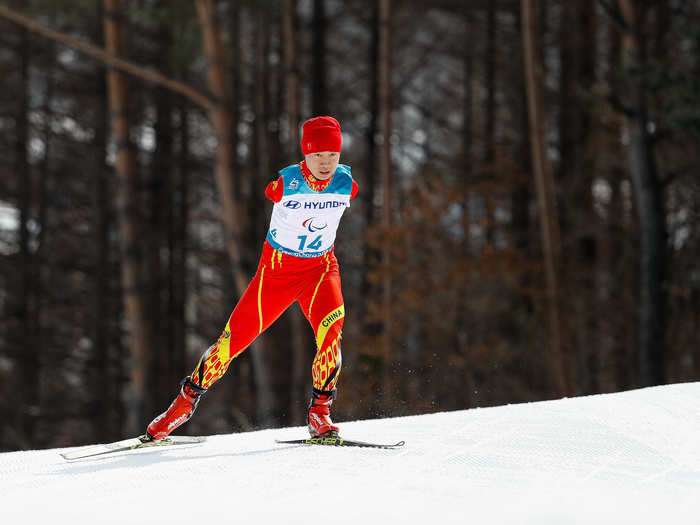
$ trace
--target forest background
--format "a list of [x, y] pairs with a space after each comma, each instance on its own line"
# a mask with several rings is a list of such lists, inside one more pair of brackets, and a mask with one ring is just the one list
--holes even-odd
[[[173, 399], [179, 383], [218, 335], [255, 269], [271, 208], [262, 191], [280, 168], [299, 161], [299, 125], [306, 117], [333, 114], [343, 126], [342, 162], [351, 165], [361, 191], [344, 217], [337, 242], [346, 307], [342, 374], [333, 416], [337, 421], [424, 413], [615, 391], [700, 378], [700, 1], [696, 0], [404, 0], [240, 0], [1, 0], [0, 5], [0, 409], [0, 451], [111, 441], [142, 432], [146, 423]], [[189, 434], [227, 433], [283, 425], [302, 425], [309, 396], [314, 339], [296, 305], [231, 365], [184, 429]]]

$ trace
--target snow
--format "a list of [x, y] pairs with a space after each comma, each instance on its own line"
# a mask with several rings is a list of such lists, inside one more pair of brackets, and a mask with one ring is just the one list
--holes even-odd
[[303, 437], [306, 429], [299, 427], [209, 437], [205, 444], [144, 450], [66, 463], [59, 455], [60, 449], [0, 454], [0, 506], [3, 522], [67, 524], [254, 523], [314, 524], [435, 523], [494, 524], [700, 524], [700, 383], [685, 383], [612, 394], [409, 417], [342, 423], [344, 437], [384, 442], [407, 441], [403, 448], [392, 450], [277, 445], [273, 440]]

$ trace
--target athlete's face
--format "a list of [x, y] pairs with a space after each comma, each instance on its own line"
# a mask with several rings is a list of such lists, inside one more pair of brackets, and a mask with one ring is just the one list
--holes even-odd
[[340, 156], [339, 152], [324, 151], [305, 155], [306, 166], [317, 179], [321, 180], [325, 180], [333, 175], [338, 165]]

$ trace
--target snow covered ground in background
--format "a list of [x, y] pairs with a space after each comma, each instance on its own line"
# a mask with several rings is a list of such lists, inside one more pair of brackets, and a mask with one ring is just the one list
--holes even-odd
[[202, 445], [145, 450], [68, 463], [59, 456], [60, 449], [0, 454], [0, 514], [3, 523], [98, 524], [187, 524], [240, 523], [367, 524], [395, 522], [413, 524], [455, 523], [474, 524], [700, 524], [700, 383], [686, 383], [613, 394], [401, 418], [342, 423], [344, 437], [385, 442], [407, 441], [402, 449], [388, 450], [277, 445], [274, 439], [304, 437], [304, 428], [289, 428], [211, 437]]

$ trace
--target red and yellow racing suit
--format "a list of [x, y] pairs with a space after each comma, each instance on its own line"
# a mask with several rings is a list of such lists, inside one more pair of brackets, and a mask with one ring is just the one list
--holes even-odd
[[312, 366], [313, 387], [320, 391], [331, 391], [335, 389], [342, 363], [340, 343], [345, 313], [338, 264], [334, 251], [335, 230], [343, 210], [357, 193], [357, 184], [349, 175], [349, 168], [343, 165], [328, 181], [316, 180], [303, 163], [281, 171], [280, 178], [269, 184], [266, 190], [267, 197], [275, 203], [270, 231], [263, 247], [256, 274], [235, 307], [218, 341], [205, 351], [190, 377], [192, 382], [205, 390], [223, 376], [232, 360], [244, 350], [292, 304], [297, 301], [315, 333], [317, 350]]

